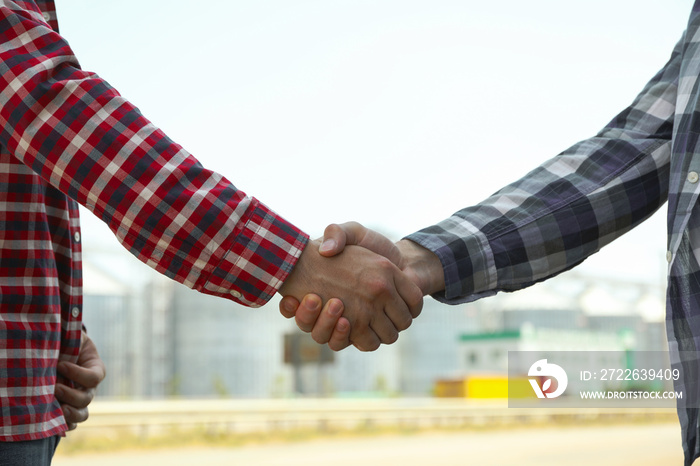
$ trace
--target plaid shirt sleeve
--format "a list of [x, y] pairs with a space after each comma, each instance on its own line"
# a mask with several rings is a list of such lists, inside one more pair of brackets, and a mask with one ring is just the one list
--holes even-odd
[[519, 180], [507, 186], [477, 205], [460, 210], [446, 220], [406, 237], [436, 253], [443, 264], [446, 288], [436, 299], [453, 304], [468, 302], [503, 291], [516, 291], [571, 268], [647, 218], [665, 202], [668, 192], [671, 140], [681, 55], [681, 41], [676, 47], [669, 62], [646, 86], [632, 104], [615, 118], [595, 137], [581, 142], [546, 162]]
[[258, 201], [238, 190], [225, 178], [202, 167], [197, 160], [167, 137], [106, 82], [93, 73], [83, 71], [68, 44], [47, 22], [56, 20], [39, 10], [34, 2], [0, 2], [0, 143], [48, 182], [79, 202], [108, 224], [122, 244], [135, 256], [158, 271], [198, 291], [228, 298], [249, 306], [262, 305], [273, 296], [294, 265], [308, 239], [306, 235]]

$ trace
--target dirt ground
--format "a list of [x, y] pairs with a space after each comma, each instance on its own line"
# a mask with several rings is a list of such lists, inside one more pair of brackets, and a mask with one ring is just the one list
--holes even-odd
[[596, 426], [515, 429], [500, 431], [468, 432], [436, 432], [361, 438], [323, 439], [294, 443], [245, 446], [231, 448], [211, 447], [142, 451], [132, 451], [63, 456], [59, 450], [53, 462], [53, 466], [115, 466], [196, 465], [319, 466], [381, 465], [386, 466], [464, 465], [497, 466], [509, 465], [530, 466], [555, 465], [580, 466], [638, 466], [681, 465], [683, 460], [679, 425], [663, 424]]

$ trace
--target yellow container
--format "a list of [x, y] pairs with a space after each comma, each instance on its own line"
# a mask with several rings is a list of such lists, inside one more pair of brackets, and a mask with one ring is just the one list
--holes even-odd
[[482, 399], [487, 398], [508, 398], [508, 378], [501, 376], [474, 376], [466, 378], [466, 397]]
[[527, 378], [522, 378], [510, 379], [506, 376], [494, 375], [495, 376], [483, 375], [471, 376], [461, 379], [448, 379], [438, 380], [435, 385], [434, 392], [435, 397], [443, 398], [497, 399], [516, 398], [535, 398], [534, 392]]

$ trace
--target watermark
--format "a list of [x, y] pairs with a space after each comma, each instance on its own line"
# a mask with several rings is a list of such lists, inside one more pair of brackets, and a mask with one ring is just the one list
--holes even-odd
[[[672, 366], [668, 352], [652, 351], [637, 352], [627, 351], [508, 351], [508, 395], [509, 407], [643, 407], [650, 408], [699, 407], [698, 396], [684, 393], [684, 368], [697, 367], [697, 355], [689, 355], [683, 364], [677, 360]], [[696, 361], [689, 365], [687, 361]]]
[[[568, 377], [563, 368], [555, 364], [548, 363], [546, 358], [533, 363], [528, 372], [528, 376], [536, 378], [530, 378], [529, 381], [535, 393], [538, 398], [557, 398], [563, 394], [568, 384]], [[540, 387], [540, 380], [544, 381]], [[550, 391], [553, 385], [556, 388]]]

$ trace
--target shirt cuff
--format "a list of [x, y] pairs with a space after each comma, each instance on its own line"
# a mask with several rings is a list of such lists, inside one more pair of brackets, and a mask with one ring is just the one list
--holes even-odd
[[249, 216], [231, 247], [214, 270], [203, 287], [202, 292], [227, 298], [250, 307], [259, 307], [268, 302], [278, 290], [293, 268], [309, 240], [308, 235], [278, 215], [265, 205], [253, 198]]
[[497, 275], [490, 245], [485, 236], [473, 225], [463, 219], [452, 217], [430, 227], [421, 230], [406, 237], [406, 239], [413, 241], [436, 254], [443, 265], [445, 284], [445, 290], [431, 296], [435, 299], [446, 304], [458, 304], [471, 302], [481, 298], [496, 295]]

